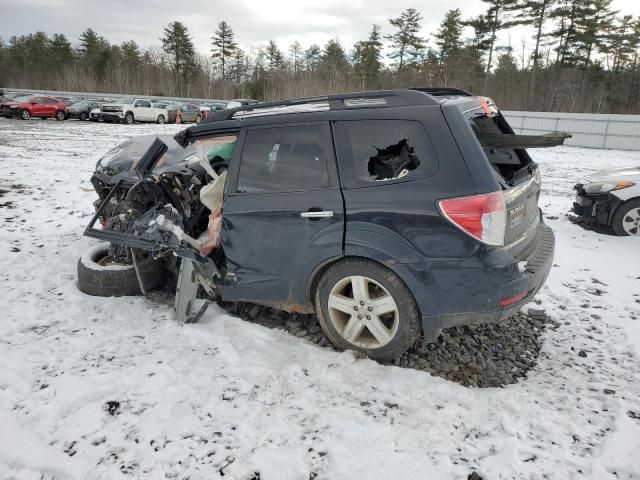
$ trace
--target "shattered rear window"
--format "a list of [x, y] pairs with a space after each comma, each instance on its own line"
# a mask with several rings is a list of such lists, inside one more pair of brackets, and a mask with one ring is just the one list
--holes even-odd
[[345, 187], [368, 186], [402, 180], [412, 180], [432, 175], [435, 171], [437, 164], [435, 153], [425, 130], [420, 122], [403, 120], [366, 120], [364, 121], [341, 121], [335, 123], [335, 132], [342, 139], [337, 145], [345, 145], [341, 149], [341, 163], [346, 164], [348, 172], [353, 167], [353, 171], [342, 177]]

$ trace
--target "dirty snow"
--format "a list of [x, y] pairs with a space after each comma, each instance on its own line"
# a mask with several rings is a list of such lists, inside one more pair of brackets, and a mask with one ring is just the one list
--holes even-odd
[[640, 165], [640, 152], [606, 151], [564, 147], [534, 152], [544, 171], [541, 204], [557, 236], [556, 264], [538, 299], [560, 328], [545, 331], [538, 365], [521, 382], [504, 388], [472, 389], [417, 371], [379, 364], [319, 347], [284, 333], [248, 323], [211, 308], [199, 325], [178, 326], [169, 307], [139, 297], [106, 299], [82, 295], [75, 285], [76, 259], [95, 242], [82, 236], [95, 196], [88, 179], [99, 155], [133, 135], [177, 132], [178, 126], [137, 125], [132, 126], [46, 121], [22, 122], [0, 119], [0, 294], [2, 310], [0, 336], [0, 478], [20, 480], [43, 479], [254, 479], [429, 478], [461, 480], [476, 470], [483, 478], [640, 479], [640, 270], [638, 265], [640, 238], [618, 238], [589, 231], [571, 223], [565, 215], [572, 203], [572, 186], [579, 177], [602, 168]]

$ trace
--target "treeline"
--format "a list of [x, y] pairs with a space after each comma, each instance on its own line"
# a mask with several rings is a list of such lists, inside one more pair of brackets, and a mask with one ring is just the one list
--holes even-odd
[[[610, 0], [483, 0], [487, 12], [475, 18], [464, 18], [459, 8], [448, 11], [436, 31], [427, 38], [421, 37], [423, 15], [415, 9], [407, 9], [384, 26], [373, 25], [368, 36], [347, 49], [338, 39], [305, 48], [297, 41], [285, 47], [271, 40], [265, 45], [244, 51], [240, 48], [230, 25], [222, 20], [211, 37], [211, 51], [204, 55], [196, 51], [187, 26], [175, 20], [161, 32], [161, 48], [142, 50], [133, 40], [115, 45], [89, 27], [82, 33], [75, 49], [63, 33], [48, 35], [42, 32], [0, 40], [0, 85], [21, 88], [213, 98], [253, 98], [266, 100], [368, 89], [448, 85], [491, 96], [502, 108], [550, 111], [617, 113], [640, 113], [640, 19], [613, 11]], [[514, 42], [511, 33], [518, 26], [526, 26], [534, 35]], [[505, 45], [498, 37], [510, 39]]]

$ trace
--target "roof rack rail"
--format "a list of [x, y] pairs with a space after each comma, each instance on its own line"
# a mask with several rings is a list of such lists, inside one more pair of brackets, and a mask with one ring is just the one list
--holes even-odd
[[429, 94], [429, 95], [437, 97], [442, 96], [475, 96], [467, 91], [458, 88], [450, 87], [412, 87], [409, 89], [413, 90]]
[[236, 114], [255, 112], [259, 116], [259, 110], [272, 109], [272, 112], [264, 112], [268, 115], [279, 108], [283, 110], [282, 113], [289, 113], [283, 107], [298, 107], [294, 111], [303, 111], [302, 106], [309, 105], [312, 111], [318, 111], [317, 104], [326, 104], [326, 110], [343, 110], [361, 108], [375, 108], [414, 105], [437, 105], [436, 101], [413, 89], [401, 89], [397, 90], [384, 90], [328, 95], [324, 96], [308, 97], [252, 104], [216, 112], [201, 123], [206, 123], [233, 119]]

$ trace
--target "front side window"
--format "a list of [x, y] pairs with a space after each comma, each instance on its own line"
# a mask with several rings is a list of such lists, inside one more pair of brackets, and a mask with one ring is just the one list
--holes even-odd
[[327, 162], [331, 155], [331, 144], [328, 140], [328, 130], [319, 125], [302, 125], [281, 127], [252, 129], [247, 132], [241, 159], [238, 182], [237, 192], [254, 193], [283, 192], [325, 188], [330, 185]]
[[409, 120], [366, 120], [362, 121], [341, 121], [334, 124], [339, 147], [341, 164], [348, 172], [343, 177], [343, 182], [346, 187], [357, 187], [383, 184], [393, 181], [423, 178], [434, 173], [437, 163], [435, 152], [424, 128], [420, 122]]

